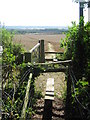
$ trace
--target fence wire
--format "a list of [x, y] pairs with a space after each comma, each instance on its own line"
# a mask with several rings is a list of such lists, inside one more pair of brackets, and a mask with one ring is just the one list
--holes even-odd
[[[72, 83], [73, 91], [75, 95], [75, 99], [77, 103], [81, 106], [82, 109], [88, 111], [86, 112], [90, 113], [90, 111], [87, 107], [83, 105], [77, 97], [75, 89], [75, 80], [77, 84], [77, 80], [75, 76], [73, 71], [69, 69], [69, 73], [71, 78]], [[78, 108], [80, 112], [82, 120], [83, 120], [84, 117], [82, 112], [80, 110], [79, 105]], [[82, 87], [81, 85], [80, 87]], [[90, 97], [90, 96], [89, 95], [89, 97]]]

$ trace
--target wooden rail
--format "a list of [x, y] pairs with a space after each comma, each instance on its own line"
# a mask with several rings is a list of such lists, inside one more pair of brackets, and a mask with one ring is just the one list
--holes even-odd
[[67, 60], [63, 61], [59, 61], [55, 62], [43, 63], [34, 63], [34, 66], [41, 65], [49, 65], [53, 64], [51, 65], [60, 64], [67, 64], [72, 62], [72, 60]]
[[44, 47], [44, 40], [39, 40], [39, 44], [38, 42], [29, 52], [25, 52], [23, 56], [21, 54], [21, 60], [19, 61], [25, 61], [26, 63], [31, 62], [31, 63], [34, 62], [32, 63], [37, 62], [41, 62], [39, 63], [45, 62], [45, 58]]
[[30, 85], [32, 77], [32, 73], [30, 73], [30, 74], [27, 86], [26, 91], [26, 93], [24, 101], [23, 107], [21, 115], [21, 119], [20, 120], [27, 118], [26, 117], [26, 111], [29, 99], [29, 97]]
[[55, 69], [57, 68], [53, 69], [49, 69], [42, 71], [42, 73], [46, 73], [53, 72], [64, 72], [69, 69], [67, 68], [69, 67], [65, 67], [63, 68], [59, 68]]
[[45, 51], [45, 54], [63, 54], [63, 52], [62, 52], [50, 51], [52, 52]]
[[29, 52], [31, 53], [40, 46], [40, 43], [39, 43], [35, 45]]

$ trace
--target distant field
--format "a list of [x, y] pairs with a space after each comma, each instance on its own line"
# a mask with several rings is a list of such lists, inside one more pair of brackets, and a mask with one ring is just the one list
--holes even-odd
[[14, 40], [13, 38], [14, 43], [18, 43], [22, 44], [26, 51], [27, 50], [28, 51], [29, 50], [35, 45], [37, 44], [40, 39], [44, 39], [45, 41], [45, 50], [47, 50], [47, 44], [49, 43], [53, 44], [55, 50], [58, 51], [63, 51], [63, 49], [60, 49], [60, 40], [61, 38], [65, 38], [65, 35], [63, 34], [50, 34], [52, 35], [44, 34], [33, 34], [29, 33], [31, 34], [26, 34], [22, 35], [24, 34], [15, 35]]

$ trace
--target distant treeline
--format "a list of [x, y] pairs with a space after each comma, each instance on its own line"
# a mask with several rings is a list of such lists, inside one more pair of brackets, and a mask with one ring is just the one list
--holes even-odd
[[23, 34], [30, 33], [39, 34], [37, 33], [46, 34], [61, 34], [68, 31], [68, 29], [8, 29], [8, 31], [13, 32], [16, 34]]

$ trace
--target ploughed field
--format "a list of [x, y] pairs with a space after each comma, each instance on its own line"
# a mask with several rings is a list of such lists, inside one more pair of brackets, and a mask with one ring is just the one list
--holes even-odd
[[35, 46], [33, 45], [36, 45], [40, 39], [44, 39], [45, 41], [45, 51], [49, 50], [48, 49], [48, 43], [51, 43], [54, 47], [55, 51], [63, 51], [63, 49], [60, 49], [60, 42], [61, 38], [65, 38], [65, 35], [63, 34], [50, 34], [52, 35], [48, 34], [35, 34], [32, 33], [28, 34], [23, 34], [15, 35], [13, 41], [15, 42], [13, 43], [18, 43], [22, 44], [26, 51], [27, 50], [28, 51], [29, 50], [33, 47]]

